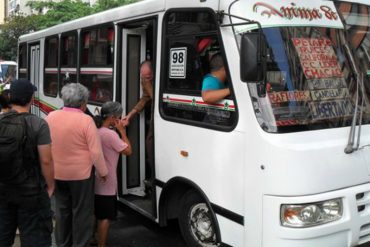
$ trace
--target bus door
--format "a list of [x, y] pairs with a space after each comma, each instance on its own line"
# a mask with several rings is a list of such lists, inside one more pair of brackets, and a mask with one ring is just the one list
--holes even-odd
[[[122, 36], [122, 103], [126, 114], [134, 107], [140, 98], [142, 93], [140, 78], [140, 63], [145, 60], [146, 42], [145, 29], [122, 29]], [[145, 196], [145, 188], [144, 184], [145, 174], [145, 114], [139, 114], [130, 121], [130, 124], [127, 129], [127, 134], [132, 146], [133, 154], [122, 161], [122, 191], [123, 195], [131, 194], [142, 197]]]
[[37, 88], [37, 90], [34, 95], [35, 99], [34, 103], [35, 102], [31, 107], [31, 113], [36, 114], [34, 115], [40, 116], [40, 109], [41, 108], [37, 107], [39, 100], [40, 88], [40, 82], [39, 84], [40, 78], [40, 45], [38, 44], [33, 44], [31, 45], [30, 46], [30, 74], [30, 80]]

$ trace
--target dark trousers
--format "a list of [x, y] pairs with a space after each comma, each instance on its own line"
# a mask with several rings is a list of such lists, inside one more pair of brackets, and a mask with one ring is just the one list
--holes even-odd
[[55, 234], [56, 242], [58, 247], [80, 247], [89, 246], [89, 242], [92, 236], [94, 217], [93, 219], [94, 196], [93, 185], [94, 177], [92, 174], [89, 179], [74, 181], [66, 181], [56, 180], [55, 198], [56, 200], [56, 225]]
[[0, 247], [9, 247], [13, 245], [17, 227], [19, 229], [21, 245], [23, 247], [50, 247], [52, 243], [51, 240], [51, 236], [53, 228], [52, 223], [52, 214], [50, 204], [50, 199], [47, 194], [46, 190], [42, 190], [39, 195], [29, 196], [17, 196], [17, 193], [0, 192]]

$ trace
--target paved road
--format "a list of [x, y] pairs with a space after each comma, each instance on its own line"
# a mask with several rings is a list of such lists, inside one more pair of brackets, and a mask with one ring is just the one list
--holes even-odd
[[[186, 246], [181, 236], [177, 221], [170, 222], [168, 226], [164, 228], [159, 227], [156, 223], [150, 220], [129, 208], [125, 206], [121, 206], [117, 221], [113, 222], [110, 229], [108, 241], [108, 247], [186, 247]], [[19, 240], [17, 236], [14, 247], [20, 247]]]
[[181, 236], [177, 221], [170, 222], [168, 226], [164, 228], [159, 227], [156, 223], [125, 206], [122, 206], [121, 210], [117, 221], [112, 224], [108, 242], [108, 247], [180, 247], [186, 247], [186, 246]]

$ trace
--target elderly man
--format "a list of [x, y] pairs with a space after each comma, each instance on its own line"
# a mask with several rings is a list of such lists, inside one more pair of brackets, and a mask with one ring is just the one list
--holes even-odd
[[147, 104], [150, 104], [153, 98], [153, 72], [152, 65], [150, 61], [145, 61], [141, 64], [140, 71], [140, 75], [143, 92], [142, 96], [134, 107], [127, 115], [124, 119], [128, 121], [130, 121], [134, 116], [142, 111]]
[[[131, 119], [145, 108], [145, 106], [151, 104], [153, 99], [153, 72], [152, 63], [149, 61], [144, 61], [140, 67], [140, 76], [143, 93], [141, 97], [137, 103], [134, 107], [123, 119], [127, 121], [127, 126]], [[150, 117], [150, 124], [149, 129], [147, 133], [146, 140], [145, 145], [146, 143], [147, 164], [148, 166], [146, 170], [146, 178], [145, 182], [147, 186], [151, 187], [151, 184], [153, 180], [151, 176], [152, 176], [154, 167], [153, 140], [153, 114]]]
[[93, 216], [94, 194], [92, 167], [95, 166], [98, 176], [105, 181], [108, 171], [104, 159], [101, 145], [96, 126], [92, 118], [83, 112], [86, 110], [89, 93], [86, 87], [78, 83], [71, 83], [64, 86], [61, 92], [64, 105], [63, 109], [52, 112], [48, 115], [46, 119], [50, 127], [52, 142], [52, 152], [54, 161], [56, 185], [55, 193], [56, 203], [56, 228], [55, 235], [58, 246], [87, 246], [93, 231]]

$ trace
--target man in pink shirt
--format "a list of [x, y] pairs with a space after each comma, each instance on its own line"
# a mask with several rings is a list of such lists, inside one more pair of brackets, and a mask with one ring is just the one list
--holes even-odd
[[50, 113], [46, 119], [50, 128], [52, 143], [52, 151], [54, 163], [56, 186], [55, 190], [56, 206], [56, 226], [55, 233], [57, 245], [61, 247], [68, 246], [87, 246], [91, 237], [93, 226], [93, 212], [94, 196], [93, 187], [94, 175], [91, 168], [95, 166], [97, 174], [102, 181], [105, 181], [108, 174], [108, 170], [105, 163], [99, 136], [94, 122], [92, 118], [84, 113], [87, 104], [89, 93], [86, 87], [78, 83], [72, 83], [64, 86], [61, 91], [64, 104], [64, 108]]

